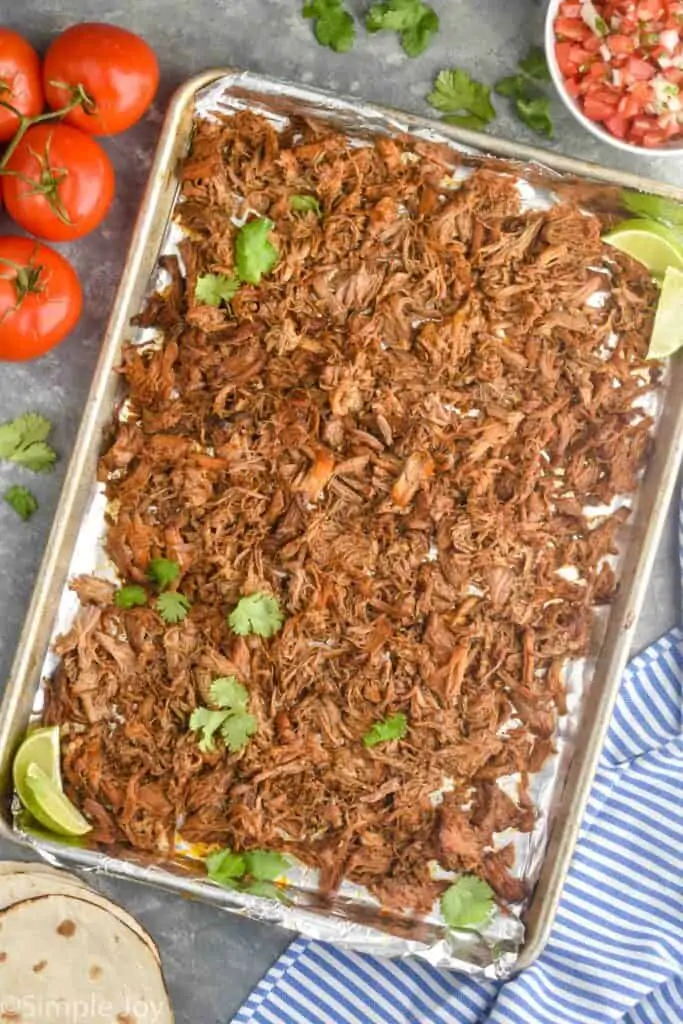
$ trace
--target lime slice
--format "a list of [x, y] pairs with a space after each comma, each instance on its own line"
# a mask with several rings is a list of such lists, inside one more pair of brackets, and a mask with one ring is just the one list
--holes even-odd
[[72, 836], [82, 835], [91, 830], [91, 825], [38, 764], [32, 763], [27, 766], [24, 780], [25, 796], [21, 800], [34, 818], [50, 831], [61, 835]]
[[630, 255], [646, 266], [654, 276], [662, 277], [669, 266], [683, 270], [683, 234], [654, 221], [634, 219], [622, 223], [612, 232], [604, 236], [604, 241], [618, 249]]
[[13, 778], [15, 788], [22, 802], [25, 803], [26, 787], [26, 773], [30, 764], [38, 765], [60, 792], [62, 788], [60, 765], [59, 726], [37, 728], [30, 732], [22, 743], [14, 758], [13, 767]]
[[683, 272], [671, 265], [666, 271], [657, 307], [648, 354], [648, 358], [661, 359], [671, 356], [683, 346]]

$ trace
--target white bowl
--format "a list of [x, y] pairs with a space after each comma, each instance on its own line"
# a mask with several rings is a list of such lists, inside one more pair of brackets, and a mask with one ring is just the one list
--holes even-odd
[[545, 24], [545, 50], [548, 65], [553, 82], [565, 105], [579, 123], [595, 137], [622, 151], [643, 156], [672, 157], [681, 158], [683, 154], [683, 142], [670, 142], [655, 148], [641, 146], [618, 139], [599, 123], [588, 119], [576, 101], [567, 91], [556, 57], [554, 23], [562, 0], [549, 0]]

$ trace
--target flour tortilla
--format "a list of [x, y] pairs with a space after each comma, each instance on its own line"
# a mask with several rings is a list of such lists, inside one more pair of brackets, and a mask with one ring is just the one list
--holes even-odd
[[20, 902], [0, 911], [0, 1020], [44, 1022], [59, 1020], [76, 1020], [81, 1024], [173, 1024], [173, 1015], [161, 970], [150, 948], [134, 931], [103, 908], [79, 897], [68, 895], [47, 895]]
[[49, 869], [49, 873], [42, 864], [35, 871], [4, 871], [5, 865], [0, 862], [0, 910], [4, 910], [16, 903], [37, 897], [63, 894], [86, 900], [106, 910], [136, 933], [149, 947], [160, 964], [160, 957], [156, 946], [151, 937], [139, 923], [122, 908], [99, 893], [89, 888], [77, 878], [65, 872]]
[[73, 883], [87, 889], [87, 884], [82, 879], [63, 870], [55, 868], [40, 861], [0, 861], [0, 876], [10, 874], [37, 873], [63, 879], [68, 879]]

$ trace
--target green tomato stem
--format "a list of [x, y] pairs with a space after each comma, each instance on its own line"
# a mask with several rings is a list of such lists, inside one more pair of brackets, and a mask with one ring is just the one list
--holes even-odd
[[31, 117], [22, 116], [17, 109], [4, 101], [0, 100], [0, 105], [12, 111], [19, 119], [19, 127], [0, 160], [0, 172], [6, 167], [18, 145], [30, 127], [36, 124], [59, 119], [64, 117], [78, 106], [85, 106], [91, 102], [81, 84], [73, 87], [73, 95], [71, 100], [66, 106], [55, 111], [50, 111]]

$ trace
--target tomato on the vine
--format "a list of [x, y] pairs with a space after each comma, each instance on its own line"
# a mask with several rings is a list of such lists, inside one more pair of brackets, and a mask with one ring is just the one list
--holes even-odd
[[71, 101], [78, 86], [84, 91], [88, 101], [72, 110], [65, 116], [67, 122], [90, 134], [97, 135], [117, 134], [126, 130], [139, 120], [152, 102], [158, 86], [159, 74], [158, 62], [152, 49], [140, 36], [113, 24], [85, 23], [70, 27], [52, 42], [45, 57], [43, 75], [46, 100], [51, 109], [61, 109]]
[[50, 241], [69, 241], [84, 236], [100, 224], [108, 212], [114, 193], [115, 181], [113, 167], [105, 151], [95, 139], [68, 125], [53, 123], [41, 123], [29, 128], [14, 151], [2, 172], [3, 190], [6, 209], [12, 218], [27, 231]]
[[74, 269], [60, 254], [32, 239], [12, 236], [0, 237], [0, 360], [21, 361], [40, 356], [62, 341], [78, 322], [82, 308], [82, 291]]
[[[12, 106], [24, 116], [34, 116], [41, 113], [44, 104], [39, 56], [31, 45], [17, 33], [5, 28], [0, 28], [0, 100]], [[13, 137], [19, 125], [19, 120], [15, 113], [0, 105], [0, 142], [8, 141]]]

